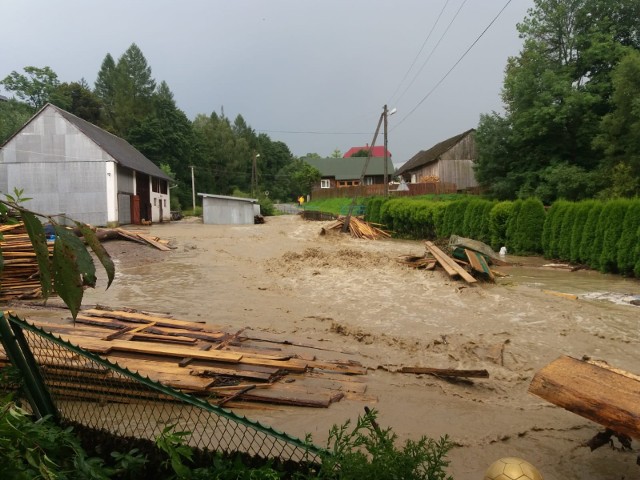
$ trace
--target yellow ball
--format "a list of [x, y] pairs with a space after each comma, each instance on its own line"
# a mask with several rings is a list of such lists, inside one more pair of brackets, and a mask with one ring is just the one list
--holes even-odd
[[506, 457], [498, 460], [489, 466], [484, 475], [484, 480], [543, 480], [543, 478], [539, 471], [532, 465], [528, 462], [522, 459], [515, 457]]

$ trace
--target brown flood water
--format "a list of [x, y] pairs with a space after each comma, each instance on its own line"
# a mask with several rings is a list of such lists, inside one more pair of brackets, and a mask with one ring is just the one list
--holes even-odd
[[[317, 444], [324, 445], [331, 425], [362, 415], [364, 404], [379, 410], [379, 424], [392, 427], [401, 440], [448, 434], [457, 446], [450, 453], [450, 472], [456, 480], [479, 480], [487, 466], [502, 456], [520, 456], [538, 467], [546, 479], [640, 479], [640, 467], [635, 464], [637, 452], [622, 452], [603, 447], [591, 453], [583, 444], [602, 427], [526, 393], [534, 372], [561, 355], [599, 359], [640, 375], [640, 307], [588, 298], [589, 294], [606, 292], [630, 296], [640, 295], [640, 281], [589, 271], [572, 272], [541, 267], [547, 260], [509, 257], [520, 265], [497, 269], [508, 275], [494, 284], [483, 283], [473, 286], [448, 278], [444, 272], [413, 270], [396, 262], [397, 255], [424, 253], [423, 242], [356, 240], [342, 234], [319, 236], [323, 222], [306, 222], [295, 216], [269, 217], [265, 225], [214, 226], [186, 221], [141, 228], [170, 241], [177, 248], [165, 253], [124, 241], [105, 244], [118, 263], [116, 281], [107, 292], [100, 287], [87, 293], [84, 302], [168, 312], [178, 318], [201, 320], [233, 330], [244, 327], [351, 353], [348, 357], [369, 366], [367, 399], [341, 401], [326, 409], [291, 408], [249, 409], [239, 412], [297, 436], [311, 433]], [[436, 377], [391, 373], [378, 367], [400, 365], [490, 370], [490, 378], [454, 383]], [[545, 290], [578, 295], [576, 300], [550, 295]]]

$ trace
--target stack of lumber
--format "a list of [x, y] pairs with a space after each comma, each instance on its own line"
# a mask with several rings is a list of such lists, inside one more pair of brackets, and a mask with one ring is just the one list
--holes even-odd
[[[81, 311], [74, 325], [43, 322], [33, 322], [38, 326], [72, 343], [159, 382], [191, 394], [204, 397], [214, 404], [230, 407], [249, 404], [256, 408], [256, 402], [311, 407], [326, 407], [342, 398], [363, 399], [367, 384], [356, 378], [366, 374], [366, 369], [357, 362], [346, 359], [336, 360], [316, 357], [322, 351], [325, 355], [335, 355], [339, 352], [268, 336], [267, 334], [253, 335], [246, 328], [232, 334], [204, 324], [175, 319], [168, 316], [129, 310], [107, 310], [96, 308]], [[105, 387], [104, 376], [110, 373], [87, 372], [81, 361], [74, 366], [71, 376], [68, 370], [60, 371], [59, 384], [55, 383], [54, 392], [67, 398], [88, 399], [109, 399], [113, 397], [113, 384]], [[46, 374], [58, 374], [59, 360], [34, 352]]]
[[[3, 259], [4, 267], [0, 273], [0, 302], [5, 302], [15, 299], [32, 299], [41, 297], [41, 289], [39, 277], [39, 270], [35, 252], [23, 223], [19, 223], [12, 225], [0, 225], [0, 249]], [[50, 256], [52, 254], [53, 244], [49, 243]]]
[[381, 237], [385, 238], [389, 238], [392, 234], [376, 227], [372, 224], [362, 220], [354, 216], [349, 217], [340, 217], [335, 221], [323, 228], [323, 230], [330, 230], [341, 231], [348, 220], [348, 227], [351, 235], [356, 238], [364, 238], [374, 240]]

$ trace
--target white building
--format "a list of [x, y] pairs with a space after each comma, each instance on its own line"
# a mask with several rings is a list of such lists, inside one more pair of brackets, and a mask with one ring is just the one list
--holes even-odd
[[47, 104], [40, 110], [0, 148], [0, 193], [12, 193], [15, 187], [24, 190], [23, 196], [33, 198], [24, 205], [30, 210], [47, 215], [64, 214], [72, 219], [98, 226], [111, 226], [119, 224], [140, 223], [142, 219], [157, 222], [170, 220], [169, 183], [171, 179], [157, 166], [124, 140], [51, 104]]
[[203, 224], [254, 224], [255, 216], [260, 214], [260, 206], [257, 199], [245, 198], [217, 195], [199, 193], [198, 195], [202, 197], [203, 209]]

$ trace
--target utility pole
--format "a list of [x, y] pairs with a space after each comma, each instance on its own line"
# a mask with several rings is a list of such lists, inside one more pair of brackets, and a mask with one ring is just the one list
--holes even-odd
[[261, 155], [259, 154], [254, 153], [252, 164], [251, 186], [251, 193], [253, 198], [256, 198], [257, 186], [257, 158]]
[[195, 214], [196, 207], [195, 192], [195, 187], [194, 168], [196, 168], [192, 165], [190, 165], [191, 173], [192, 193], [193, 213]]
[[388, 141], [387, 131], [388, 123], [388, 109], [386, 103], [383, 108], [384, 126], [384, 196], [387, 197], [389, 196], [388, 175], [388, 149], [387, 151]]

